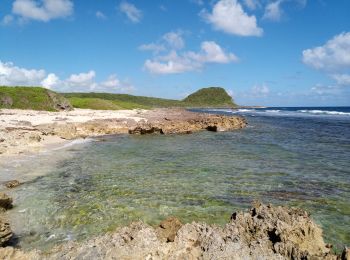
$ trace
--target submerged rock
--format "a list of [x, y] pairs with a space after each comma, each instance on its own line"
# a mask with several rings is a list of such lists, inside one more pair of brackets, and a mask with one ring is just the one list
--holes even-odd
[[2, 192], [0, 192], [0, 208], [2, 208], [6, 210], [11, 208], [14, 206], [12, 205], [13, 201], [11, 197], [10, 197], [6, 194]]
[[[8, 221], [7, 221], [1, 217], [0, 218], [0, 246], [3, 246], [12, 238], [13, 234], [9, 224]], [[2, 257], [1, 259], [3, 259]]]
[[10, 181], [9, 181], [4, 184], [5, 186], [6, 187], [12, 189], [10, 188], [14, 188], [22, 184], [17, 180], [12, 180]]
[[155, 228], [141, 222], [135, 222], [126, 227], [119, 228], [115, 232], [106, 234], [81, 243], [71, 242], [59, 246], [44, 254], [38, 251], [24, 252], [10, 248], [0, 249], [0, 258], [13, 259], [49, 259], [335, 259], [348, 259], [349, 251], [344, 251], [343, 256], [336, 256], [330, 252], [330, 247], [324, 243], [321, 229], [316, 225], [305, 211], [299, 209], [283, 207], [277, 207], [255, 203], [250, 211], [233, 213], [230, 222], [224, 227], [195, 222], [183, 225], [175, 218], [170, 218], [162, 222], [159, 227]]

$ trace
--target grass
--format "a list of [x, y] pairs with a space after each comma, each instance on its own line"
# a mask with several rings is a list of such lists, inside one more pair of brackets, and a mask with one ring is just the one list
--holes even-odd
[[156, 98], [152, 97], [136, 96], [125, 94], [121, 94], [99, 93], [63, 93], [64, 96], [70, 100], [73, 98], [78, 98], [83, 99], [88, 98], [92, 98], [109, 101], [113, 101], [115, 105], [125, 106], [130, 105], [131, 107], [136, 106], [140, 108], [145, 107], [149, 108], [156, 107], [182, 107], [185, 105], [181, 101], [168, 99]]
[[195, 107], [232, 107], [236, 106], [233, 102], [231, 98], [224, 89], [215, 87], [202, 89], [190, 95], [183, 100], [177, 100], [140, 96], [136, 96], [125, 94], [97, 93], [57, 93], [41, 87], [0, 87], [0, 108], [8, 108], [29, 109], [38, 110], [55, 111], [72, 106], [76, 108], [102, 110], [109, 110], [132, 109], [138, 108], [145, 109], [157, 108], [180, 107], [192, 108]]
[[0, 86], [0, 108], [8, 108], [27, 109], [38, 110], [55, 111], [60, 110], [60, 105], [65, 105], [70, 106], [69, 101], [62, 96], [54, 92], [44, 88], [38, 87], [10, 87]]
[[68, 98], [68, 99], [73, 106], [73, 107], [78, 108], [86, 109], [105, 110], [113, 110], [128, 109], [132, 109], [139, 108], [146, 109], [150, 108], [150, 107], [133, 103], [131, 102], [121, 101], [109, 100], [98, 98], [88, 98], [74, 97], [70, 97], [72, 98]]

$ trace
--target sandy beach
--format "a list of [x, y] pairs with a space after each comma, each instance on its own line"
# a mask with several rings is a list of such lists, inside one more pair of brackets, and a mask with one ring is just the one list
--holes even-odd
[[27, 110], [10, 109], [0, 109], [0, 157], [36, 152], [49, 147], [56, 147], [67, 142], [67, 139], [51, 134], [45, 134], [40, 130], [40, 126], [49, 125], [63, 126], [69, 123], [73, 124], [78, 123], [84, 123], [95, 120], [105, 120], [110, 119], [118, 120], [121, 126], [125, 124], [129, 121], [138, 122], [146, 119], [140, 115], [145, 111], [139, 110], [120, 110], [116, 111], [100, 110], [78, 109], [71, 111], [54, 112]]

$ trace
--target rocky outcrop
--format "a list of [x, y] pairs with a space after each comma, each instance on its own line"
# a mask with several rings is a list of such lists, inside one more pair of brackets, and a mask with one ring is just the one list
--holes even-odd
[[137, 122], [133, 120], [110, 119], [98, 120], [94, 120], [82, 123], [74, 123], [41, 125], [36, 128], [47, 135], [56, 135], [62, 138], [67, 139], [82, 138], [96, 136], [115, 134], [122, 134], [126, 133], [133, 134], [189, 134], [195, 132], [204, 130], [215, 131], [229, 131], [237, 129], [244, 128], [247, 124], [244, 118], [236, 116], [223, 116], [208, 114], [190, 112], [182, 109], [160, 109], [148, 111], [143, 114], [144, 120]]
[[115, 231], [82, 243], [72, 242], [59, 246], [45, 254], [37, 251], [33, 251], [26, 253], [10, 248], [0, 249], [0, 257], [11, 256], [6, 259], [47, 259], [335, 259], [346, 259], [349, 251], [344, 251], [343, 256], [337, 256], [331, 253], [330, 246], [325, 244], [322, 237], [322, 230], [316, 225], [305, 211], [299, 209], [267, 205], [255, 203], [250, 211], [234, 213], [226, 227], [220, 227], [203, 223], [193, 223], [182, 225], [180, 221], [173, 217], [162, 222], [159, 227], [154, 228], [141, 222], [135, 222], [126, 227], [121, 228]]
[[187, 134], [203, 130], [214, 131], [228, 131], [243, 128], [248, 124], [244, 118], [236, 116], [225, 116], [199, 113], [195, 113], [179, 109], [177, 110], [173, 109], [169, 110], [164, 109], [160, 111], [149, 111], [147, 115], [148, 121], [139, 123], [133, 128], [128, 129], [130, 134], [149, 134], [153, 133], [166, 134]]

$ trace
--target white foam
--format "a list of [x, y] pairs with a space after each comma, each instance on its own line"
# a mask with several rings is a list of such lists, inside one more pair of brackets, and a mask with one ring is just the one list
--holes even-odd
[[296, 112], [306, 113], [322, 115], [322, 114], [329, 115], [343, 115], [350, 116], [350, 113], [346, 112], [336, 111], [318, 110], [299, 110]]

